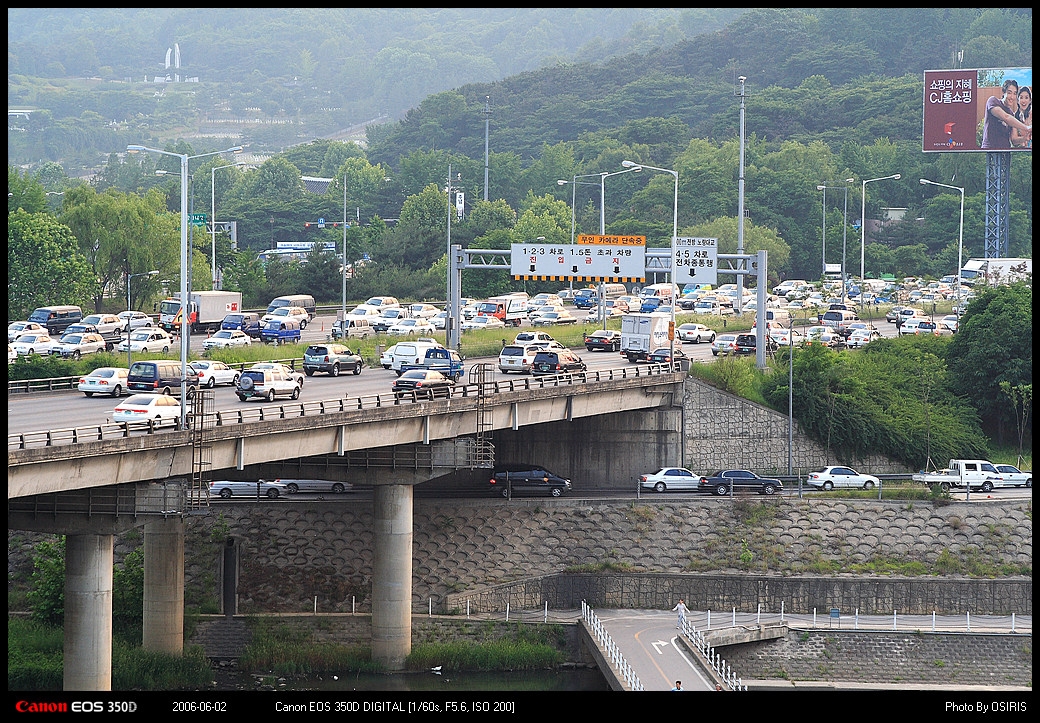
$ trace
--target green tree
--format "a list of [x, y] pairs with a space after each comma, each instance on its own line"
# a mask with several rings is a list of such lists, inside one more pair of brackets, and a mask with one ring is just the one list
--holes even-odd
[[17, 167], [9, 165], [8, 170], [9, 179], [8, 183], [9, 193], [9, 213], [19, 209], [32, 213], [43, 211], [47, 208], [45, 191], [40, 182], [27, 174], [23, 174]]
[[97, 287], [94, 275], [85, 258], [79, 253], [77, 241], [71, 230], [48, 213], [29, 213], [21, 209], [9, 214], [8, 235], [8, 294], [9, 314], [12, 319], [24, 319], [37, 307], [52, 304], [73, 304], [89, 309]]
[[1018, 282], [1013, 284], [984, 289], [969, 305], [946, 352], [952, 390], [970, 402], [980, 415], [987, 433], [1001, 443], [1005, 443], [1012, 429], [1017, 429], [1015, 414], [1001, 390], [1002, 382], [1014, 387], [1032, 384], [1032, 284]]
[[43, 624], [61, 626], [64, 621], [65, 556], [66, 538], [62, 535], [56, 539], [43, 541], [34, 547], [33, 570], [31, 578], [31, 587], [27, 595], [33, 619]]
[[[179, 278], [180, 260], [180, 215], [166, 212], [164, 199], [157, 189], [143, 197], [111, 189], [100, 194], [88, 186], [81, 186], [67, 191], [61, 220], [75, 233], [80, 251], [92, 265], [97, 284], [92, 305], [95, 310], [100, 311], [103, 299], [114, 296], [125, 300], [126, 275], [158, 270], [160, 274], [153, 277], [140, 277], [131, 286], [131, 305], [140, 306], [140, 300], [154, 298], [159, 291], [161, 279]], [[200, 270], [195, 270], [194, 279], [209, 279], [208, 263]]]

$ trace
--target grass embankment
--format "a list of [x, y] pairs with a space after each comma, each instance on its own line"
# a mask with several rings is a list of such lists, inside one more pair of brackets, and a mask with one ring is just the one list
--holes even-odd
[[[554, 624], [506, 624], [486, 622], [472, 624], [453, 640], [430, 640], [416, 644], [406, 660], [406, 669], [418, 671], [440, 666], [445, 671], [480, 671], [535, 670], [555, 668], [566, 660], [564, 628]], [[292, 626], [279, 619], [256, 617], [246, 620], [252, 632], [252, 642], [239, 660], [239, 669], [277, 677], [386, 672], [380, 664], [373, 661], [369, 645], [316, 641], [313, 632]], [[188, 646], [181, 657], [149, 652], [114, 637], [113, 643], [112, 690], [190, 690], [210, 688], [214, 680], [213, 671], [200, 646]], [[8, 690], [62, 691], [64, 638], [62, 628], [44, 625], [21, 618], [9, 618], [8, 639]]]

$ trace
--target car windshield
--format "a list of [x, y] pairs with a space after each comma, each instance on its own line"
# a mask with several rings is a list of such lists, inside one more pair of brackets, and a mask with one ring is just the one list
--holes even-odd
[[138, 332], [131, 335], [131, 340], [143, 341], [149, 338], [149, 332]]
[[231, 331], [222, 330], [217, 332], [213, 335], [213, 338], [231, 338], [233, 335]]
[[115, 369], [96, 369], [88, 376], [98, 378], [109, 378], [115, 375]]
[[72, 344], [78, 344], [82, 341], [82, 337], [79, 335], [72, 335], [61, 338], [61, 343]]

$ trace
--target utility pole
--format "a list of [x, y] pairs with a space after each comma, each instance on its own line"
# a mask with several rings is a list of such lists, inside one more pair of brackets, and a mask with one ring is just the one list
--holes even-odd
[[489, 121], [491, 113], [490, 104], [490, 95], [486, 96], [485, 107], [483, 113], [485, 117], [485, 142], [484, 167], [483, 200], [488, 202], [489, 198]]
[[[740, 100], [739, 127], [740, 136], [739, 153], [740, 159], [738, 181], [738, 221], [737, 244], [737, 255], [744, 255], [744, 222], [745, 160], [745, 75], [738, 78], [740, 85], [740, 90], [739, 94]], [[738, 274], [736, 280], [737, 292], [735, 302], [735, 314], [740, 315], [742, 311], [743, 299], [743, 276]]]

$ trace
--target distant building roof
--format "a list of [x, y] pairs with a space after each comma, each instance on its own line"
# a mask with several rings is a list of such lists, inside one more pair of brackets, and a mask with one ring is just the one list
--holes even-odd
[[303, 176], [301, 177], [307, 191], [321, 195], [325, 194], [330, 184], [335, 179], [329, 178], [323, 178], [307, 176]]

